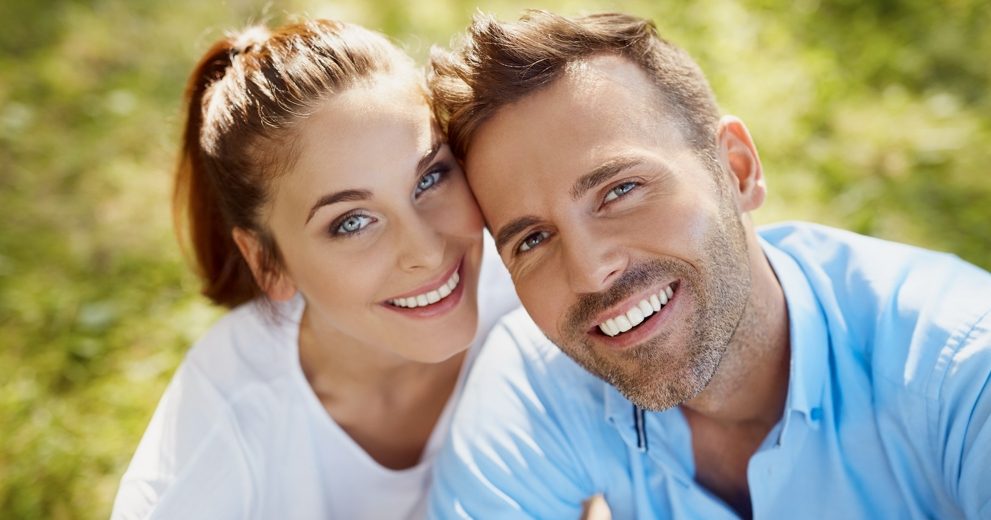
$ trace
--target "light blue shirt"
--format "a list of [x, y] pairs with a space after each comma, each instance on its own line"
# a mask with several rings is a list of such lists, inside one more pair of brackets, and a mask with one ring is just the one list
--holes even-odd
[[[991, 275], [952, 256], [809, 224], [793, 223], [762, 229], [762, 247], [784, 289], [788, 307], [792, 356], [787, 400], [783, 416], [748, 463], [748, 481], [755, 518], [991, 518]], [[583, 499], [603, 492], [615, 518], [737, 518], [730, 507], [695, 482], [690, 430], [679, 408], [644, 413], [610, 386], [583, 370], [551, 344], [521, 310], [508, 315], [492, 333], [476, 364], [456, 415], [449, 442], [439, 458], [430, 503], [431, 518], [579, 518]]]

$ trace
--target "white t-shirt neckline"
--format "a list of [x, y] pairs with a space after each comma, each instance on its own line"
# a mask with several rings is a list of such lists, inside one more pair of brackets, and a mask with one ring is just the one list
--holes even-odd
[[398, 469], [387, 468], [377, 461], [348, 434], [325, 408], [307, 379], [300, 360], [299, 334], [302, 323], [302, 314], [305, 309], [305, 301], [299, 293], [284, 305], [289, 308], [280, 309], [280, 313], [284, 312], [288, 319], [276, 318], [286, 322], [281, 324], [286, 333], [284, 346], [293, 350], [293, 363], [291, 376], [294, 384], [306, 403], [311, 413], [324, 419], [321, 426], [334, 438], [332, 442], [339, 442], [370, 471], [376, 472], [380, 478], [408, 479], [410, 475], [429, 471], [432, 466], [431, 461], [444, 440], [456, 400], [452, 397], [460, 395], [468, 369], [477, 354], [481, 342], [476, 339], [469, 347], [461, 364], [456, 384], [439, 417], [430, 435], [419, 460], [415, 465], [408, 468]]

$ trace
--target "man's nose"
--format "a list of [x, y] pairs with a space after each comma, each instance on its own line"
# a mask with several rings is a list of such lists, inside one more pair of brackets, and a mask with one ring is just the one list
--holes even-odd
[[620, 248], [607, 236], [599, 234], [587, 228], [578, 227], [566, 231], [570, 236], [562, 238], [565, 270], [571, 289], [576, 293], [596, 293], [607, 289], [624, 271], [627, 266], [627, 262]]

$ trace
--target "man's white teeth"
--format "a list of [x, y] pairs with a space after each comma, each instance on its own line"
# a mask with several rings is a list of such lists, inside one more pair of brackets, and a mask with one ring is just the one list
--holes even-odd
[[673, 296], [673, 290], [670, 285], [659, 292], [639, 301], [623, 314], [607, 320], [598, 326], [601, 332], [608, 336], [612, 337], [630, 330], [643, 322], [646, 318], [659, 311]]
[[625, 315], [614, 318], [617, 328], [618, 332], [625, 332], [631, 329], [633, 326], [627, 317]]
[[437, 289], [418, 295], [411, 297], [393, 299], [388, 301], [391, 304], [399, 307], [410, 308], [422, 307], [436, 303], [448, 297], [454, 290], [460, 282], [460, 276], [456, 270], [449, 279]]

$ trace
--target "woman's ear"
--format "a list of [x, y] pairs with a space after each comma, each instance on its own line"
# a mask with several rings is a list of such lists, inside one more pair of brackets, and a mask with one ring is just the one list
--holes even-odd
[[296, 289], [295, 285], [283, 268], [277, 271], [265, 261], [267, 254], [261, 241], [254, 232], [237, 227], [232, 230], [233, 239], [250, 268], [255, 281], [265, 294], [273, 301], [287, 301], [295, 295]]
[[731, 174], [731, 178], [734, 182], [734, 195], [742, 212], [748, 212], [759, 208], [764, 202], [766, 195], [766, 186], [758, 153], [747, 128], [741, 120], [734, 116], [725, 116], [720, 120], [717, 131], [719, 159], [725, 169]]

